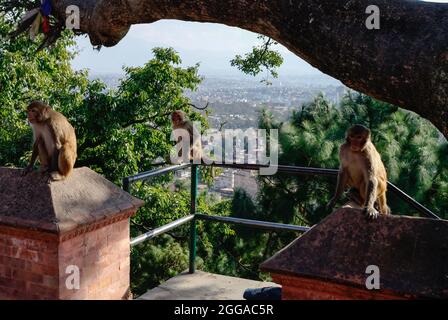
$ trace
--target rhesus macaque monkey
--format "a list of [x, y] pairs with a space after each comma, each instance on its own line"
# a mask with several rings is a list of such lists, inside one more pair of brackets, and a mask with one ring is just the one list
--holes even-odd
[[[374, 218], [378, 217], [379, 213], [384, 214], [389, 214], [390, 210], [387, 204], [386, 198], [387, 182], [387, 174], [380, 155], [371, 141], [371, 133], [369, 129], [361, 125], [355, 125], [348, 130], [346, 137], [346, 141], [340, 148], [339, 159], [340, 157], [340, 166], [336, 191], [334, 196], [328, 204], [328, 208], [333, 208], [335, 204], [347, 186], [352, 188], [360, 205], [363, 206], [365, 211], [369, 217]], [[379, 212], [375, 207], [377, 205]]]
[[[171, 115], [173, 130], [182, 129], [186, 130], [189, 134], [190, 138], [189, 160], [202, 159], [202, 145], [200, 135], [194, 127], [192, 121], [188, 120], [186, 114], [180, 110], [175, 110]], [[182, 141], [182, 137], [178, 137], [178, 143]], [[182, 157], [180, 150], [178, 156]]]
[[75, 131], [64, 115], [54, 110], [49, 106], [42, 102], [38, 101], [32, 101], [27, 108], [28, 119], [33, 129], [34, 139], [33, 150], [30, 162], [28, 166], [23, 173], [25, 175], [31, 171], [35, 162], [37, 157], [39, 157], [40, 165], [40, 172], [48, 174], [48, 178], [47, 182], [62, 180], [69, 176], [73, 170], [77, 155], [77, 144]]

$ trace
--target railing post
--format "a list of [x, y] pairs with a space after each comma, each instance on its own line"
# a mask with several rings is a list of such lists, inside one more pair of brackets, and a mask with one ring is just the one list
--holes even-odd
[[[197, 237], [196, 222], [196, 218], [193, 218], [190, 225], [190, 241], [189, 264], [189, 273], [191, 274], [195, 273], [196, 265], [195, 266], [196, 254], [196, 245]], [[198, 186], [198, 165], [193, 164], [191, 171], [191, 197], [190, 214], [195, 215], [196, 213], [197, 196]]]
[[125, 177], [127, 178], [123, 178], [123, 190], [129, 193], [130, 193], [130, 184], [129, 177]]

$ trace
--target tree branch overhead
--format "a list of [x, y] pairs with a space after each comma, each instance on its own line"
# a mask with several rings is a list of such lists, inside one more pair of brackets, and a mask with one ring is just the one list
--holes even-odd
[[232, 0], [228, 1], [208, 0], [53, 0], [54, 14], [60, 21], [65, 21], [67, 5], [77, 5], [80, 9], [80, 32], [88, 34], [93, 45], [114, 46], [125, 36], [132, 24], [150, 23], [158, 20], [165, 19], [219, 23], [242, 28], [265, 35], [284, 45], [297, 55], [325, 73], [341, 81], [350, 88], [417, 113], [431, 121], [448, 138], [448, 4], [432, 3], [408, 0], [376, 0], [374, 4], [380, 9], [380, 28], [369, 30], [366, 26], [366, 8], [373, 3], [369, 0]]

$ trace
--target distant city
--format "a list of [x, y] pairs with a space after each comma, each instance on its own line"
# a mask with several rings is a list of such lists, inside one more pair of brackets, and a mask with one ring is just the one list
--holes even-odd
[[[294, 77], [283, 77], [279, 79], [269, 79], [273, 85], [262, 84], [259, 79], [244, 77], [233, 77], [219, 76], [205, 77], [196, 92], [188, 91], [184, 93], [191, 99], [193, 104], [199, 107], [204, 107], [208, 102], [210, 112], [208, 119], [212, 128], [246, 129], [252, 127], [257, 128], [259, 111], [265, 108], [269, 110], [281, 121], [287, 120], [293, 110], [299, 110], [303, 104], [311, 101], [320, 92], [324, 93], [329, 101], [338, 104], [347, 89], [341, 82], [325, 75], [305, 75]], [[118, 86], [122, 74], [94, 74], [90, 78], [98, 78], [105, 82], [111, 89]]]

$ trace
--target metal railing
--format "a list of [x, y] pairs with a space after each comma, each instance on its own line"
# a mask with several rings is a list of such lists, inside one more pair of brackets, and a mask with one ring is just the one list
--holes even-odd
[[[220, 216], [213, 216], [201, 214], [196, 211], [197, 197], [199, 174], [197, 164], [182, 164], [155, 170], [128, 177], [123, 178], [123, 187], [125, 191], [130, 192], [130, 187], [132, 183], [149, 179], [169, 173], [191, 168], [191, 194], [190, 213], [189, 215], [158, 228], [154, 229], [131, 240], [131, 246], [134, 246], [163, 234], [177, 227], [190, 223], [189, 254], [189, 272], [194, 273], [196, 269], [195, 260], [196, 260], [197, 224], [197, 220], [200, 220], [247, 226], [272, 231], [281, 231], [306, 232], [312, 228], [308, 227], [254, 220]], [[337, 176], [339, 170], [330, 169], [301, 167], [279, 165], [277, 173], [285, 173], [299, 175]], [[441, 219], [437, 215], [419, 203], [393, 184], [388, 181], [388, 187], [390, 191], [417, 210], [421, 214], [427, 217], [435, 219]], [[214, 164], [213, 166], [217, 167], [248, 170], [257, 170], [268, 166], [252, 164]]]

